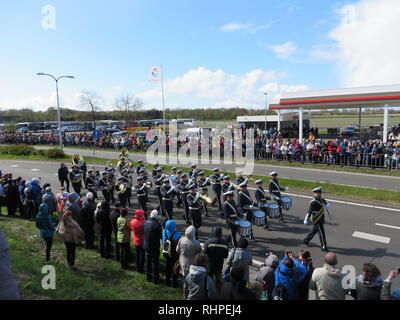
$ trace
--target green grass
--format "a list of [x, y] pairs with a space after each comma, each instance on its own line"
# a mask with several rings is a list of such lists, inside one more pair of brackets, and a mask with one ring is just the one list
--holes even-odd
[[[18, 279], [20, 294], [23, 299], [92, 300], [102, 299], [113, 300], [179, 300], [183, 298], [181, 288], [175, 289], [161, 285], [155, 285], [147, 281], [145, 276], [134, 271], [121, 269], [120, 263], [112, 259], [102, 259], [97, 251], [88, 250], [78, 247], [76, 254], [76, 263], [77, 271], [70, 270], [67, 266], [65, 245], [54, 236], [50, 262], [45, 262], [45, 244], [33, 222], [15, 218], [0, 217], [1, 227], [6, 236], [11, 248], [11, 262], [14, 275]], [[44, 290], [40, 283], [45, 275], [41, 273], [42, 267], [49, 264], [54, 265], [56, 272], [56, 290]], [[161, 265], [160, 276], [164, 273]]]

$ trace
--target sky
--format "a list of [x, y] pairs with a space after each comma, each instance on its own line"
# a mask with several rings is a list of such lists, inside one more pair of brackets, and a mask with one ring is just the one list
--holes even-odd
[[264, 92], [268, 92], [268, 103], [278, 102], [281, 93], [299, 91], [400, 83], [400, 1], [396, 0], [323, 1], [301, 0], [296, 1], [260, 0], [204, 0], [200, 1], [182, 0], [118, 0], [114, 1], [92, 0], [79, 1], [3, 0], [0, 4], [0, 110], [29, 107], [35, 110], [45, 110], [56, 105], [55, 81], [48, 77], [36, 75], [39, 71], [56, 76], [73, 75], [76, 79], [61, 79], [59, 83], [60, 103], [63, 108], [82, 109], [79, 103], [81, 92], [92, 91], [103, 97], [101, 110], [112, 110], [116, 98], [126, 93], [142, 99], [145, 108], [162, 108], [161, 89], [160, 83], [149, 82], [150, 68], [162, 65], [166, 108], [203, 108], [231, 107], [264, 108], [266, 103]]

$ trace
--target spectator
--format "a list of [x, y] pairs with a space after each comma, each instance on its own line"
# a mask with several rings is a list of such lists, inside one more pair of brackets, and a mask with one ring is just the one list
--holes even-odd
[[212, 230], [212, 237], [205, 242], [204, 247], [204, 253], [207, 254], [209, 261], [209, 275], [215, 282], [218, 293], [219, 295], [223, 285], [222, 276], [222, 272], [224, 261], [224, 259], [228, 257], [228, 246], [225, 240], [222, 239], [222, 228], [218, 226], [214, 226]]
[[267, 292], [268, 300], [272, 300], [272, 293], [275, 286], [275, 271], [279, 264], [279, 258], [271, 252], [266, 254], [266, 258], [265, 262], [257, 272], [255, 278], [256, 281], [262, 284], [265, 284], [266, 290]]
[[68, 175], [69, 172], [67, 166], [66, 168], [65, 163], [61, 163], [60, 167], [58, 171], [58, 178], [60, 182], [62, 188], [63, 186], [64, 188], [64, 181], [66, 184], [67, 188], [67, 192], [71, 192], [69, 190], [70, 185]]
[[309, 250], [307, 250], [301, 249], [299, 253], [299, 261], [306, 267], [307, 271], [307, 273], [303, 280], [300, 281], [298, 285], [298, 300], [308, 300], [309, 294], [309, 282], [312, 276], [314, 269], [311, 257]]
[[100, 239], [99, 244], [101, 257], [104, 258], [109, 259], [111, 254], [111, 240], [112, 228], [110, 216], [110, 212], [109, 203], [106, 201], [102, 201], [98, 207], [96, 211], [96, 221], [100, 226]]
[[39, 213], [37, 217], [36, 218], [36, 225], [40, 230], [40, 235], [44, 240], [46, 244], [46, 261], [50, 261], [50, 254], [53, 241], [54, 230], [55, 230], [51, 215], [49, 212], [48, 206], [46, 203], [42, 203], [39, 207]]
[[130, 223], [130, 227], [132, 231], [133, 235], [133, 243], [136, 249], [136, 264], [137, 272], [144, 273], [144, 265], [145, 257], [143, 245], [144, 243], [144, 225], [145, 221], [144, 218], [145, 212], [140, 209], [136, 210], [134, 219]]
[[275, 287], [282, 285], [285, 289], [288, 300], [298, 300], [298, 285], [304, 278], [307, 274], [307, 268], [299, 261], [294, 259], [293, 253], [289, 251], [286, 254], [284, 258], [278, 266], [275, 272]]
[[72, 210], [67, 210], [62, 217], [62, 222], [58, 232], [59, 239], [65, 244], [67, 252], [67, 262], [70, 269], [75, 270], [75, 259], [76, 245], [80, 244], [84, 239], [84, 233], [77, 222], [72, 218]]
[[10, 252], [10, 247], [6, 238], [0, 226], [0, 300], [20, 300], [17, 284], [14, 277], [12, 270]]
[[345, 300], [345, 292], [342, 285], [342, 280], [343, 276], [340, 269], [336, 268], [337, 262], [337, 258], [335, 254], [329, 251], [325, 256], [323, 260], [324, 264], [322, 268], [316, 268], [313, 273], [309, 285], [309, 289], [316, 291], [316, 299], [323, 300]]
[[114, 250], [115, 254], [115, 259], [116, 261], [120, 261], [120, 245], [117, 239], [118, 234], [118, 230], [117, 221], [119, 217], [121, 212], [124, 208], [124, 206], [120, 203], [119, 203], [115, 205], [115, 209], [110, 213], [110, 219], [113, 232], [114, 236], [114, 242], [115, 246]]
[[164, 254], [166, 261], [166, 275], [165, 282], [167, 286], [171, 286], [171, 274], [172, 276], [172, 285], [175, 289], [178, 285], [178, 274], [175, 274], [173, 268], [174, 270], [175, 263], [179, 260], [179, 256], [176, 250], [177, 244], [180, 238], [181, 238], [181, 234], [176, 230], [176, 222], [172, 220], [168, 220], [165, 225], [165, 229], [163, 231], [162, 235], [162, 239], [163, 247], [167, 239], [169, 240], [171, 244], [170, 251], [170, 255]]
[[16, 185], [16, 181], [11, 178], [9, 178], [6, 185], [5, 190], [6, 195], [7, 199], [7, 206], [8, 214], [10, 217], [14, 217], [16, 212], [19, 201], [19, 197], [18, 186]]
[[217, 300], [217, 292], [211, 277], [208, 276], [207, 271], [209, 261], [207, 255], [200, 253], [194, 257], [193, 263], [190, 267], [189, 272], [185, 278], [183, 286], [184, 294], [186, 300]]
[[238, 262], [233, 265], [231, 269], [231, 280], [223, 285], [221, 293], [221, 300], [257, 300], [256, 294], [246, 287], [246, 281], [242, 279], [246, 278], [245, 277], [246, 267], [243, 263]]
[[117, 240], [120, 246], [121, 250], [121, 266], [124, 270], [128, 268], [128, 259], [130, 248], [130, 241], [131, 235], [130, 222], [128, 216], [127, 218], [128, 212], [128, 211], [125, 207], [121, 212], [120, 216], [117, 221], [118, 232], [117, 235]]
[[56, 198], [52, 192], [52, 190], [49, 186], [45, 189], [46, 193], [42, 196], [42, 203], [46, 203], [48, 207], [48, 210], [51, 217], [53, 213], [53, 212], [57, 210], [57, 205]]
[[[42, 188], [40, 187], [40, 183], [41, 183], [39, 178], [33, 178], [30, 186], [32, 189], [34, 197], [33, 199], [34, 211], [34, 216], [35, 218], [38, 212], [39, 204], [41, 197], [42, 194], [41, 193]], [[33, 221], [33, 216], [32, 219]]]
[[257, 300], [265, 300], [266, 297], [263, 297], [263, 285], [258, 282], [252, 282], [249, 287], [250, 291], [254, 293], [256, 297]]
[[86, 195], [86, 199], [83, 203], [82, 207], [80, 210], [80, 219], [82, 226], [82, 228], [85, 234], [85, 248], [91, 250], [95, 249], [94, 244], [94, 226], [95, 222], [94, 217], [94, 213], [96, 209], [96, 205], [93, 199], [94, 195], [89, 191]]
[[395, 289], [392, 293], [390, 293], [392, 280], [398, 276], [399, 272], [398, 270], [393, 270], [391, 271], [390, 271], [386, 279], [383, 283], [381, 293], [381, 300], [400, 300], [400, 288]]
[[190, 265], [192, 265], [194, 258], [197, 254], [203, 252], [199, 241], [195, 239], [196, 230], [194, 226], [189, 226], [185, 231], [184, 238], [182, 236], [178, 242], [176, 250], [179, 255], [179, 259], [181, 268], [181, 273], [185, 279], [189, 271]]
[[378, 268], [374, 264], [370, 263], [364, 263], [362, 273], [356, 280], [356, 290], [351, 290], [351, 294], [355, 300], [380, 300], [381, 296], [381, 291], [383, 283], [383, 279], [381, 278], [381, 274]]
[[146, 278], [150, 283], [153, 279], [153, 284], [159, 284], [159, 264], [160, 246], [160, 242], [162, 235], [162, 230], [161, 225], [157, 218], [158, 218], [158, 210], [153, 210], [150, 214], [150, 219], [146, 220], [144, 227], [144, 246], [146, 262]]
[[[26, 206], [27, 206], [25, 193], [24, 192], [26, 185], [26, 180], [22, 179], [18, 188], [19, 195], [20, 199], [20, 201], [22, 204], [22, 211], [21, 215], [26, 219], [29, 217], [27, 217]], [[0, 211], [1, 209], [1, 204], [0, 206]], [[0, 200], [1, 202], [1, 198]]]
[[245, 267], [245, 271], [243, 280], [247, 283], [248, 281], [249, 283], [249, 266], [252, 265], [252, 255], [250, 251], [251, 250], [247, 250], [248, 244], [248, 240], [243, 237], [239, 240], [238, 244], [238, 248], [233, 248], [228, 256], [227, 265], [230, 266], [234, 265], [236, 263], [242, 263]]

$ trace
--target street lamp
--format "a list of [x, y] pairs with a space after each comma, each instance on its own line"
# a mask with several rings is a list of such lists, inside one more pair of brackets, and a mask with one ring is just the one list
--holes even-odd
[[60, 109], [59, 102], [58, 85], [58, 81], [62, 78], [67, 78], [74, 79], [74, 76], [61, 76], [57, 78], [56, 79], [53, 75], [44, 73], [37, 73], [37, 75], [41, 76], [43, 75], [48, 76], [54, 79], [56, 83], [57, 104], [58, 112], [58, 124], [59, 136], [60, 150], [63, 151], [63, 141], [61, 129], [61, 122]]
[[268, 99], [267, 92], [264, 93], [264, 94], [266, 98], [266, 102], [265, 113], [265, 132], [267, 129], [267, 117], [268, 103]]

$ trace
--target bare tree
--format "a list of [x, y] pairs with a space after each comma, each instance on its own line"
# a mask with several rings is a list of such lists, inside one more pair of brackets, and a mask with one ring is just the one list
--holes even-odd
[[102, 96], [93, 91], [83, 91], [80, 97], [80, 106], [86, 109], [88, 109], [92, 111], [93, 125], [94, 130], [96, 128], [95, 121], [95, 112], [99, 112], [101, 107], [100, 107], [104, 100]]
[[120, 97], [116, 98], [115, 103], [115, 107], [120, 111], [126, 113], [126, 117], [127, 115], [128, 117], [130, 112], [140, 111], [143, 107], [143, 103], [140, 98], [134, 96], [129, 94], [122, 94]]

